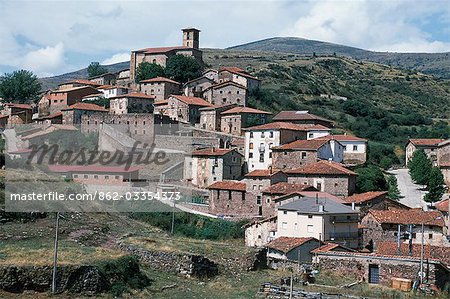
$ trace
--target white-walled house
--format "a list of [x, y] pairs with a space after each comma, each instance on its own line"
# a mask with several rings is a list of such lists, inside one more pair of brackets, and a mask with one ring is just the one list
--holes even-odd
[[127, 94], [129, 90], [130, 89], [126, 87], [114, 86], [101, 86], [97, 89], [103, 93], [105, 98], [111, 98]]
[[367, 152], [367, 140], [359, 137], [346, 135], [326, 135], [328, 136], [323, 136], [316, 139], [329, 140], [334, 140], [340, 143], [343, 147], [343, 164], [362, 164], [366, 162]]
[[331, 200], [319, 200], [315, 198], [303, 198], [283, 205], [278, 208], [277, 221], [277, 237], [289, 237], [304, 238], [311, 237], [325, 242], [330, 241], [344, 245], [353, 248], [357, 248], [359, 244], [359, 236], [358, 229], [359, 213], [350, 207]]
[[[307, 129], [307, 140], [309, 140], [327, 136], [330, 135], [331, 131], [331, 129], [325, 126], [318, 124], [316, 125], [312, 125], [308, 128]], [[306, 125], [304, 126], [309, 126], [307, 125]]]

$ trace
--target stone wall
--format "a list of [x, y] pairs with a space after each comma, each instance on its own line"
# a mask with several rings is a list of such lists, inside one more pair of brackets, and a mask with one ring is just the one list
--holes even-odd
[[272, 158], [272, 168], [277, 169], [285, 170], [297, 168], [310, 164], [314, 163], [318, 161], [318, 155], [317, 151], [305, 151], [279, 150], [273, 149], [272, 152], [273, 157]]

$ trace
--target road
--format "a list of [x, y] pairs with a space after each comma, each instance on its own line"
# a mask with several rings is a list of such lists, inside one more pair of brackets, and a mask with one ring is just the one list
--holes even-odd
[[419, 189], [422, 187], [413, 183], [407, 169], [398, 169], [394, 170], [388, 172], [396, 176], [399, 189], [403, 198], [399, 199], [401, 203], [413, 208], [417, 208], [421, 207], [425, 210], [427, 210], [427, 206], [425, 201], [423, 201], [423, 197], [426, 192]]

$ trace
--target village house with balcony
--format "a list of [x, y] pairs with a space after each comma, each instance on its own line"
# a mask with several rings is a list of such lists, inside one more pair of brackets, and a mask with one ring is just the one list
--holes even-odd
[[278, 223], [276, 237], [315, 238], [322, 241], [337, 243], [352, 248], [358, 248], [359, 244], [359, 236], [358, 225], [359, 219], [358, 212], [347, 206], [330, 200], [323, 201], [313, 198], [302, 198], [278, 207], [277, 221]]
[[231, 149], [226, 149], [209, 148], [205, 149], [194, 150], [190, 155], [185, 158], [184, 176], [184, 180], [200, 188], [205, 188], [217, 181], [230, 180], [235, 180], [240, 179], [242, 172], [243, 156], [235, 150]]

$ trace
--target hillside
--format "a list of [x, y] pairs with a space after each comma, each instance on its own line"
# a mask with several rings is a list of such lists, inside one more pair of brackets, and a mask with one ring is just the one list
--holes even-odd
[[270, 51], [288, 53], [292, 53], [311, 56], [314, 52], [317, 55], [332, 55], [335, 53], [339, 56], [345, 56], [360, 60], [365, 60], [384, 64], [399, 68], [415, 70], [442, 78], [450, 79], [450, 52], [444, 53], [400, 53], [378, 52], [370, 51], [357, 48], [331, 43], [292, 37], [276, 37], [235, 46], [227, 48], [233, 50], [258, 51]]

